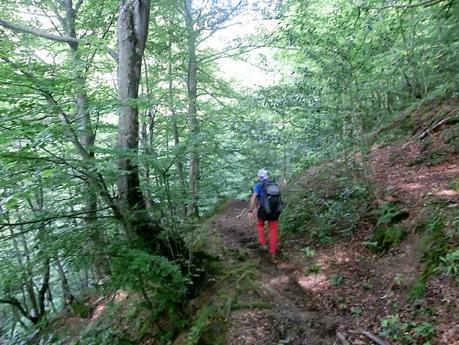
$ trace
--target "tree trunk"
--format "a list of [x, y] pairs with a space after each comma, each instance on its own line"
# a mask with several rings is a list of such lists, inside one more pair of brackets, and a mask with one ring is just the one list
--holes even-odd
[[[180, 139], [177, 121], [177, 114], [174, 102], [173, 91], [173, 80], [172, 69], [173, 65], [172, 56], [172, 42], [169, 42], [168, 48], [169, 50], [169, 56], [168, 71], [169, 83], [168, 87], [169, 105], [171, 113], [172, 128], [175, 147], [177, 151], [179, 149]], [[186, 187], [182, 161], [180, 156], [178, 153], [175, 164], [178, 176], [182, 199], [179, 206], [181, 215], [182, 217], [186, 217], [186, 206], [184, 202], [186, 197]]]
[[154, 241], [161, 229], [158, 225], [152, 225], [147, 213], [144, 199], [140, 186], [137, 158], [138, 152], [139, 130], [138, 107], [134, 102], [138, 97], [139, 87], [141, 76], [141, 67], [148, 30], [150, 0], [121, 0], [118, 22], [118, 47], [119, 51], [118, 70], [118, 95], [121, 106], [119, 119], [118, 138], [119, 159], [118, 165], [121, 175], [118, 179], [118, 195], [124, 218], [128, 227], [128, 235], [136, 234], [149, 247], [154, 246]]
[[192, 14], [192, 0], [185, 0], [185, 12], [184, 10], [187, 33], [188, 59], [188, 76], [187, 80], [188, 98], [188, 123], [191, 140], [190, 143], [189, 177], [191, 200], [188, 206], [188, 215], [197, 217], [199, 216], [198, 203], [199, 181], [199, 165], [200, 161], [198, 149], [199, 122], [197, 116], [197, 70], [196, 47], [196, 40], [197, 34], [193, 27], [194, 26], [194, 22]]
[[73, 294], [71, 292], [69, 284], [63, 267], [58, 257], [56, 257], [55, 261], [60, 281], [61, 281], [62, 293], [66, 304], [67, 303], [73, 298]]
[[[82, 159], [88, 161], [88, 167], [94, 166], [95, 153], [94, 150], [95, 137], [91, 117], [88, 108], [87, 81], [82, 66], [85, 66], [85, 62], [81, 57], [78, 42], [68, 42], [72, 52], [73, 72], [72, 76], [75, 89], [75, 106], [74, 117], [78, 130], [78, 139], [87, 154], [82, 156]], [[100, 231], [96, 226], [98, 201], [97, 196], [98, 187], [92, 177], [86, 176], [84, 181], [85, 185], [85, 193], [86, 199], [85, 208], [87, 212], [86, 216], [84, 220], [91, 239], [92, 251], [97, 254], [98, 248], [105, 246], [104, 245]], [[76, 18], [76, 13], [71, 0], [65, 0], [63, 3], [65, 8], [66, 16], [62, 22], [67, 36], [73, 38], [77, 39], [75, 22]], [[99, 280], [109, 273], [109, 267], [107, 257], [97, 255], [94, 263], [96, 273]]]

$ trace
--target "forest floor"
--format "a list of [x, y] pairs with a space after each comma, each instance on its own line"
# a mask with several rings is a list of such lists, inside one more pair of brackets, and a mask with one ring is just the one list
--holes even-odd
[[[417, 142], [412, 141], [401, 145], [374, 147], [370, 165], [378, 197], [375, 203], [387, 200], [397, 203], [408, 216], [402, 223], [410, 233], [402, 244], [384, 255], [376, 255], [361, 243], [368, 238], [374, 227], [363, 220], [352, 238], [338, 240], [331, 244], [310, 248], [302, 235], [280, 235], [280, 255], [274, 262], [268, 254], [259, 248], [255, 224], [249, 224], [246, 215], [238, 217], [247, 206], [247, 201], [231, 200], [211, 222], [211, 229], [220, 236], [226, 249], [223, 258], [231, 261], [243, 251], [258, 272], [255, 295], [266, 302], [266, 307], [242, 308], [231, 313], [226, 343], [231, 345], [310, 344], [376, 344], [370, 337], [374, 335], [390, 344], [459, 344], [459, 291], [457, 281], [443, 276], [429, 278], [425, 296], [415, 303], [408, 302], [407, 291], [422, 271], [421, 259], [415, 247], [420, 239], [415, 230], [420, 218], [430, 216], [423, 213], [425, 204], [433, 200], [448, 208], [458, 208], [459, 193], [451, 187], [451, 182], [459, 176], [459, 155], [452, 155], [438, 164], [410, 164], [422, 155], [422, 146]], [[247, 290], [246, 296], [242, 293], [241, 300], [250, 301], [255, 298], [253, 290]], [[392, 338], [384, 338], [381, 322], [386, 319], [385, 331], [391, 333]], [[410, 340], [409, 329], [416, 329], [417, 337]], [[422, 336], [422, 326], [426, 337]], [[429, 331], [431, 325], [435, 331]]]

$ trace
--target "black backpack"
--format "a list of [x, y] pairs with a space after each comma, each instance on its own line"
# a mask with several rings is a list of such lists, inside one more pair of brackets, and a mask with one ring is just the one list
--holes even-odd
[[262, 203], [261, 201], [261, 206], [266, 214], [271, 215], [275, 215], [273, 214], [279, 215], [282, 211], [283, 206], [281, 196], [280, 188], [277, 183], [273, 180], [267, 180], [262, 182], [262, 186], [264, 193], [264, 197]]

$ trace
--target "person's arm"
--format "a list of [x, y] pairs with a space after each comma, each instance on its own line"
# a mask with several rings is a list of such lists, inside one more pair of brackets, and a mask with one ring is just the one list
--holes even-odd
[[255, 208], [256, 204], [256, 199], [258, 195], [258, 194], [254, 192], [252, 195], [252, 196], [249, 203], [249, 212], [253, 212]]
[[258, 194], [254, 192], [251, 197], [250, 201], [249, 202], [249, 207], [248, 214], [250, 220], [253, 216], [253, 213], [255, 209], [257, 196]]

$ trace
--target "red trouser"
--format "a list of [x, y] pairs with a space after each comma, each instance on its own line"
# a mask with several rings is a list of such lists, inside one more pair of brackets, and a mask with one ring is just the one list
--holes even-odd
[[[277, 252], [277, 245], [278, 225], [278, 221], [274, 221], [270, 220], [268, 221], [269, 233], [269, 250], [270, 254], [276, 254]], [[257, 223], [258, 233], [259, 243], [262, 245], [266, 245], [264, 225], [265, 221], [258, 219]]]

